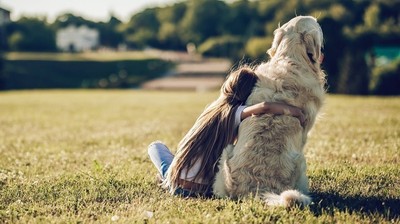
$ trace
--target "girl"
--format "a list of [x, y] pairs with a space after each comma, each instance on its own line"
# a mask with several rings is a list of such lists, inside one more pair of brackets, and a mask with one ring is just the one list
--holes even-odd
[[299, 108], [279, 103], [269, 103], [265, 102], [250, 106], [244, 105], [254, 86], [258, 79], [256, 75], [250, 68], [245, 67], [231, 73], [223, 84], [220, 91], [220, 96], [204, 110], [190, 130], [180, 142], [175, 157], [164, 144], [158, 141], [151, 143], [148, 148], [150, 158], [159, 171], [163, 185], [166, 188], [172, 193], [184, 196], [193, 196], [198, 195], [211, 196], [213, 180], [218, 168], [218, 161], [224, 148], [229, 144], [233, 144], [237, 133], [238, 126], [242, 120], [252, 115], [257, 115], [265, 113], [269, 113], [277, 115], [288, 114], [288, 112], [293, 116], [299, 118], [301, 124], [304, 120], [304, 116]]

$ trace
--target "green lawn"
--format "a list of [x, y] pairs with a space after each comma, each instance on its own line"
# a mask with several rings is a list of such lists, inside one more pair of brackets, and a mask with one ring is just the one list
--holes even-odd
[[162, 140], [173, 149], [206, 105], [217, 96], [217, 92], [202, 93], [190, 92], [152, 92], [137, 90], [114, 91], [91, 90], [53, 90], [49, 91], [20, 91], [0, 92], [0, 223], [45, 223], [52, 222], [75, 223], [79, 222], [124, 223], [219, 223], [368, 223], [400, 222], [400, 98], [328, 96], [321, 116], [310, 136], [306, 149], [306, 154], [314, 204], [307, 208], [288, 210], [268, 207], [258, 200], [248, 198], [238, 201], [226, 199], [185, 199], [169, 195], [157, 186], [155, 179], [156, 171], [147, 156], [146, 145], [155, 140]]

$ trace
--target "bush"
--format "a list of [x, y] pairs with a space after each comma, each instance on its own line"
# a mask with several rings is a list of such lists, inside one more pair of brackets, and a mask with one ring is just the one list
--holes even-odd
[[244, 44], [241, 38], [234, 36], [233, 36], [225, 35], [227, 36], [215, 37], [207, 39], [204, 43], [199, 46], [198, 51], [201, 54], [205, 56], [223, 57], [227, 57], [232, 59], [234, 60], [241, 55], [242, 55], [242, 51]]
[[371, 87], [371, 91], [373, 94], [380, 95], [400, 95], [400, 60], [397, 60], [385, 66], [380, 66], [373, 69], [372, 74], [373, 74]]

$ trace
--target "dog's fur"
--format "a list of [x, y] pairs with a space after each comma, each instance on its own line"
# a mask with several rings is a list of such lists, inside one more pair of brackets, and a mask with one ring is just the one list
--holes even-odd
[[275, 31], [272, 47], [267, 51], [271, 58], [268, 62], [260, 64], [254, 71], [260, 77], [246, 103], [251, 105], [265, 101], [270, 102], [281, 102], [301, 108], [306, 118], [305, 123], [302, 127], [298, 119], [289, 115], [276, 116], [269, 114], [254, 116], [243, 120], [239, 128], [238, 139], [235, 145], [230, 145], [224, 149], [219, 165], [219, 169], [213, 187], [214, 194], [221, 197], [241, 198], [247, 196], [253, 196], [263, 199], [269, 205], [278, 205], [288, 207], [298, 204], [307, 205], [312, 201], [307, 194], [309, 190], [308, 181], [306, 174], [306, 163], [303, 151], [307, 136], [315, 121], [318, 112], [322, 105], [325, 92], [325, 75], [320, 66], [322, 59], [321, 49], [323, 42], [322, 30], [314, 17], [308, 16], [297, 16]]

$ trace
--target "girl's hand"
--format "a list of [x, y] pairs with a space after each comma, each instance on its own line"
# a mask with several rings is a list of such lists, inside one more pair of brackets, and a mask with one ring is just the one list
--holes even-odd
[[299, 119], [302, 126], [304, 126], [305, 118], [304, 114], [303, 113], [300, 108], [286, 104], [282, 103], [268, 102], [261, 102], [263, 103], [256, 104], [245, 108], [242, 113], [241, 116], [242, 120], [254, 114], [254, 115], [265, 114], [265, 113], [277, 115], [290, 115]]
[[281, 103], [272, 103], [264, 102], [265, 112], [266, 113], [268, 113], [276, 115], [289, 115], [295, 117], [299, 119], [302, 126], [303, 126], [305, 121], [305, 117], [301, 109], [297, 107]]

